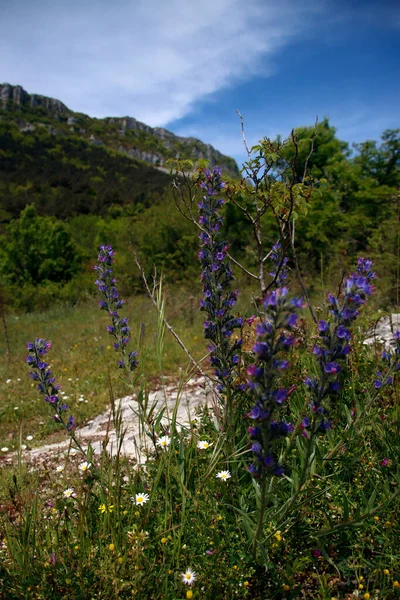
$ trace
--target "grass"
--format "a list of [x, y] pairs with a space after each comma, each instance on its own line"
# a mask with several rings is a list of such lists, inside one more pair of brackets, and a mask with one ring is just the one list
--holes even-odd
[[[10, 339], [11, 355], [7, 358], [4, 337], [0, 338], [0, 446], [16, 450], [21, 430], [23, 439], [34, 436], [28, 443], [32, 446], [60, 438], [59, 428], [49, 419], [49, 408], [38, 395], [35, 384], [29, 379], [29, 369], [25, 362], [27, 342], [39, 337], [52, 341], [52, 371], [67, 397], [67, 401], [78, 423], [82, 424], [106, 409], [110, 402], [109, 387], [111, 383], [115, 398], [128, 393], [120, 373], [115, 367], [118, 358], [112, 346], [112, 340], [106, 330], [107, 316], [97, 308], [97, 299], [89, 303], [76, 306], [57, 307], [44, 313], [13, 315], [7, 316], [8, 334]], [[123, 310], [132, 325], [132, 349], [142, 345], [141, 364], [147, 377], [155, 382], [161, 376], [156, 355], [157, 314], [149, 299], [143, 295], [129, 299]], [[206, 351], [202, 333], [202, 316], [196, 308], [198, 303], [189, 292], [175, 289], [167, 304], [167, 315], [172, 325], [197, 360], [203, 357]], [[163, 374], [179, 376], [180, 368], [187, 363], [186, 354], [167, 332], [163, 358]]]
[[[195, 598], [230, 600], [236, 598], [349, 600], [354, 598], [392, 600], [400, 597], [400, 538], [399, 501], [400, 407], [398, 386], [388, 386], [378, 393], [372, 382], [379, 353], [363, 346], [359, 331], [365, 331], [374, 314], [365, 315], [354, 332], [353, 350], [343, 375], [343, 389], [336, 405], [331, 407], [332, 431], [316, 437], [310, 454], [298, 425], [279, 449], [285, 456], [285, 476], [269, 478], [261, 543], [253, 544], [260, 508], [260, 485], [246, 470], [249, 459], [245, 420], [239, 419], [237, 438], [232, 451], [227, 453], [225, 435], [211, 410], [199, 410], [191, 422], [179, 428], [173, 413], [168, 424], [142, 421], [149, 440], [167, 435], [170, 444], [164, 449], [152, 442], [142, 465], [119, 454], [68, 452], [33, 469], [18, 455], [13, 464], [0, 464], [0, 598], [7, 600], [27, 599], [106, 600], [129, 598], [175, 600]], [[110, 381], [115, 397], [127, 394], [106, 329], [107, 319], [94, 305], [58, 308], [43, 314], [8, 316], [11, 352], [9, 361], [2, 346], [0, 440], [9, 449], [18, 449], [20, 436], [24, 444], [36, 445], [65, 436], [49, 418], [48, 407], [32, 387], [24, 361], [26, 341], [41, 336], [54, 341], [47, 356], [80, 424], [108, 406]], [[166, 331], [166, 335], [155, 311], [145, 297], [132, 298], [124, 309], [137, 333], [132, 346], [142, 346], [141, 363], [151, 385], [162, 384], [161, 373], [177, 376], [189, 361]], [[308, 405], [302, 381], [315, 367], [310, 349], [315, 333], [304, 314], [304, 337], [290, 352], [290, 381], [297, 385], [284, 416], [299, 425]], [[191, 310], [190, 293], [176, 290], [168, 296], [166, 315], [196, 358], [203, 357], [202, 314]], [[123, 440], [123, 425], [116, 411], [114, 421], [119, 438]], [[191, 586], [182, 581], [189, 570], [196, 572]], [[225, 482], [216, 475], [225, 469], [232, 475]], [[300, 474], [305, 472], [305, 484], [299, 487]], [[208, 441], [208, 448], [199, 448], [199, 441]]]

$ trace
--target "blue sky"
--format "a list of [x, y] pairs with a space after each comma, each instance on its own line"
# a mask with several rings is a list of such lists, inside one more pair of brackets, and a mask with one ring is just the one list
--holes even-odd
[[248, 144], [252, 145], [264, 136], [287, 135], [293, 127], [312, 124], [316, 117], [329, 117], [340, 138], [350, 142], [378, 139], [384, 129], [400, 127], [400, 2], [396, 0], [142, 0], [0, 0], [0, 81], [21, 85], [28, 91], [58, 98], [73, 110], [96, 116], [132, 116], [152, 126], [163, 126], [177, 134], [197, 137], [241, 161], [245, 159], [237, 108], [244, 117]]

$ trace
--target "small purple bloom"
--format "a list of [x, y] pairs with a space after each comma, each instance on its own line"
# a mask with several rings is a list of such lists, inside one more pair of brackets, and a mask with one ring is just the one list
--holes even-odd
[[325, 332], [329, 330], [329, 324], [324, 320], [320, 320], [318, 323], [318, 328], [320, 332]]
[[327, 374], [335, 374], [339, 372], [341, 370], [339, 365], [335, 362], [328, 362], [324, 364], [324, 369]]

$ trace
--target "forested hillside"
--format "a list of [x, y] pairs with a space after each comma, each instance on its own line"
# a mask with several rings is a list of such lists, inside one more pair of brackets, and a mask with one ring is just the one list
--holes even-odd
[[[54, 114], [54, 106], [8, 105], [0, 113], [0, 268], [2, 293], [9, 305], [25, 309], [47, 306], [56, 301], [77, 301], [92, 292], [92, 265], [99, 243], [111, 243], [119, 251], [120, 284], [124, 294], [140, 289], [140, 280], [130, 255], [133, 247], [140, 255], [149, 275], [155, 263], [164, 271], [169, 281], [187, 282], [197, 280], [197, 230], [175, 209], [171, 175], [112, 148], [112, 130], [117, 137], [116, 123], [93, 121], [83, 136], [78, 131], [89, 117], [79, 116], [70, 126], [63, 111]], [[296, 130], [298, 149], [295, 178], [302, 179], [306, 163], [313, 178], [319, 182], [306, 213], [299, 214], [296, 223], [296, 239], [299, 262], [308, 286], [320, 290], [331, 284], [355, 257], [366, 253], [374, 259], [381, 278], [379, 301], [385, 306], [399, 301], [399, 228], [400, 130], [385, 131], [379, 141], [368, 141], [352, 147], [338, 138], [334, 127], [326, 119], [319, 124], [313, 143], [314, 127], [302, 127]], [[257, 262], [252, 230], [239, 210], [228, 202], [225, 208], [224, 233], [231, 245], [230, 253], [251, 269]], [[268, 212], [263, 218], [268, 243], [274, 243], [277, 234], [273, 217]], [[290, 163], [294, 150], [293, 142], [289, 142], [283, 148], [277, 166], [281, 168]], [[227, 159], [222, 172], [238, 181], [233, 162]], [[94, 128], [102, 143], [95, 143], [86, 136]], [[185, 158], [197, 158], [189, 153]]]

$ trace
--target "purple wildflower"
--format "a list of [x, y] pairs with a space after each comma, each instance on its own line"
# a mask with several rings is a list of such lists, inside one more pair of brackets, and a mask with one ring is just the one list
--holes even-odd
[[75, 427], [75, 421], [72, 414], [66, 423], [64, 420], [63, 414], [68, 410], [68, 406], [61, 401], [59, 394], [60, 386], [55, 383], [55, 378], [48, 367], [48, 364], [41, 360], [51, 346], [51, 342], [41, 338], [37, 338], [34, 342], [28, 342], [26, 346], [29, 354], [26, 359], [29, 366], [34, 370], [30, 372], [30, 377], [34, 380], [38, 382], [37, 387], [38, 391], [44, 396], [44, 400], [50, 405], [55, 414], [53, 418], [57, 423], [62, 423], [69, 432]]
[[[311, 394], [311, 408], [314, 414], [313, 431], [325, 432], [330, 426], [330, 422], [324, 418], [328, 411], [323, 406], [324, 400], [341, 390], [338, 378], [339, 374], [342, 370], [341, 363], [351, 351], [350, 343], [351, 335], [350, 326], [357, 317], [360, 309], [366, 301], [367, 297], [374, 291], [371, 282], [375, 275], [372, 270], [372, 262], [367, 259], [360, 258], [355, 271], [346, 279], [343, 296], [339, 298], [329, 293], [328, 300], [330, 312], [330, 320], [319, 320], [318, 329], [321, 341], [313, 347], [313, 353], [318, 359], [320, 374], [314, 381], [307, 377], [305, 384], [309, 387]], [[375, 387], [381, 387], [379, 377], [375, 382]]]
[[293, 316], [297, 317], [295, 310], [301, 303], [292, 301], [288, 296], [288, 291], [286, 287], [275, 289], [267, 294], [264, 300], [265, 320], [256, 326], [257, 339], [252, 349], [255, 362], [248, 367], [247, 371], [249, 392], [255, 400], [255, 404], [248, 416], [258, 423], [258, 427], [252, 427], [248, 429], [252, 443], [251, 449], [255, 458], [255, 463], [249, 466], [249, 471], [254, 477], [264, 476], [267, 471], [278, 475], [283, 473], [283, 467], [278, 463], [274, 448], [276, 441], [288, 435], [294, 428], [291, 424], [279, 419], [280, 408], [295, 389], [293, 385], [290, 389], [279, 386], [280, 371], [285, 370], [289, 365], [288, 360], [279, 358], [280, 353], [289, 351], [294, 341], [294, 336], [285, 332], [295, 326], [296, 320]]
[[280, 241], [277, 241], [272, 247], [270, 254], [270, 258], [274, 266], [273, 270], [268, 274], [275, 279], [275, 286], [278, 288], [282, 288], [287, 278], [287, 268], [288, 258], [284, 255]]
[[233, 388], [234, 374], [240, 361], [241, 340], [230, 341], [234, 330], [242, 327], [243, 319], [232, 317], [231, 310], [236, 302], [239, 292], [230, 290], [230, 285], [233, 279], [233, 273], [227, 257], [228, 245], [220, 239], [219, 231], [222, 221], [219, 210], [224, 200], [218, 197], [224, 187], [219, 167], [212, 170], [206, 169], [200, 174], [199, 185], [203, 192], [202, 200], [198, 203], [199, 211], [199, 217], [198, 222], [201, 229], [200, 237], [201, 247], [198, 255], [201, 263], [202, 271], [201, 277], [203, 284], [204, 297], [200, 303], [201, 309], [207, 313], [207, 318], [204, 323], [204, 332], [206, 339], [210, 339], [211, 363], [215, 368], [214, 372], [219, 382], [217, 388], [223, 395]]
[[121, 352], [123, 358], [117, 362], [120, 368], [127, 368], [130, 372], [134, 371], [138, 364], [136, 352], [127, 353], [126, 347], [130, 340], [130, 329], [127, 318], [121, 318], [118, 311], [123, 305], [125, 301], [119, 298], [119, 294], [116, 285], [116, 280], [113, 275], [112, 265], [114, 260], [115, 252], [110, 245], [101, 245], [98, 257], [98, 264], [93, 267], [98, 272], [98, 278], [95, 282], [103, 297], [99, 304], [100, 309], [107, 311], [112, 323], [107, 326], [107, 330], [111, 336], [115, 338], [114, 346], [115, 350]]

